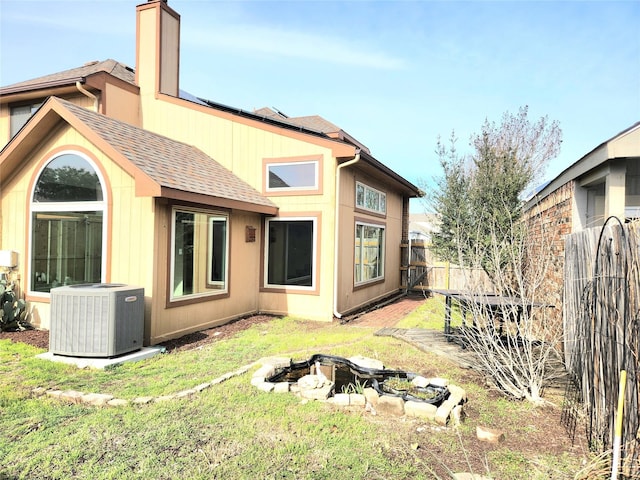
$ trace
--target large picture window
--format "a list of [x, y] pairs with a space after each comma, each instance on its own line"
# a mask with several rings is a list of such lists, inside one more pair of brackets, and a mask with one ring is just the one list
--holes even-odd
[[56, 157], [46, 165], [39, 175], [34, 187], [31, 204], [30, 291], [37, 293], [47, 293], [53, 288], [64, 285], [103, 282], [104, 237], [104, 213], [105, 207], [102, 183], [96, 170], [88, 160], [74, 153], [65, 153]]
[[354, 274], [355, 284], [360, 284], [383, 278], [384, 274], [384, 253], [385, 231], [384, 227], [380, 226], [361, 223], [356, 223], [355, 234], [355, 269]]
[[306, 288], [314, 286], [314, 263], [316, 246], [315, 235], [315, 219], [272, 219], [267, 221], [266, 236], [267, 252], [265, 256], [267, 264], [265, 269], [267, 286], [281, 286]]
[[386, 194], [361, 182], [356, 182], [356, 207], [362, 209], [381, 214], [386, 214]]
[[171, 280], [172, 289], [171, 296], [172, 300], [227, 292], [228, 278], [228, 216], [213, 213], [175, 208], [173, 212]]

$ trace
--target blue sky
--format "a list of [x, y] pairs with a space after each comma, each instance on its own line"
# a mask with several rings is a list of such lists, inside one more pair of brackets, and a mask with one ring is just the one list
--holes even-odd
[[[274, 107], [291, 116], [320, 114], [368, 146], [375, 157], [417, 185], [440, 173], [434, 149], [439, 135], [446, 139], [455, 130], [460, 152], [467, 152], [469, 135], [479, 131], [485, 119], [499, 122], [503, 113], [528, 104], [532, 121], [544, 115], [559, 122], [564, 136], [561, 154], [551, 163], [543, 180], [552, 178], [595, 147], [640, 120], [640, 1], [575, 1], [571, 2], [469, 1], [244, 1], [169, 0], [169, 5], [181, 15], [181, 88], [196, 95], [249, 111], [263, 106]], [[82, 65], [87, 61], [111, 58], [135, 67], [135, 6], [142, 1], [120, 0], [48, 1], [0, 0], [0, 82], [3, 86]]]

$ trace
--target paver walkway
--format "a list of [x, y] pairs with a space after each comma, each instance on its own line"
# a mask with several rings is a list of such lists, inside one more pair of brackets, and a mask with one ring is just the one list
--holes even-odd
[[346, 324], [356, 327], [380, 328], [374, 335], [383, 336], [390, 336], [406, 342], [423, 351], [433, 353], [444, 357], [463, 368], [472, 368], [472, 354], [455, 343], [447, 341], [443, 331], [430, 330], [417, 328], [405, 329], [395, 327], [399, 320], [410, 314], [427, 300], [424, 296], [417, 294], [409, 294], [350, 320]]

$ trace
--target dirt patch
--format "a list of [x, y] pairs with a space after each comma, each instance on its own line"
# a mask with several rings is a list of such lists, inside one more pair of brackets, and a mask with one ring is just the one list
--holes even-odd
[[[273, 320], [274, 316], [264, 315], [255, 315], [234, 321], [221, 326], [185, 335], [177, 339], [169, 340], [158, 345], [165, 346], [167, 352], [176, 352], [193, 349], [231, 336], [256, 324], [264, 323]], [[49, 331], [33, 329], [13, 332], [0, 332], [0, 339], [6, 339], [31, 345], [38, 348], [49, 349]]]
[[176, 339], [169, 340], [160, 344], [165, 347], [167, 352], [177, 352], [197, 348], [229, 337], [254, 325], [269, 322], [275, 318], [269, 315], [253, 315], [216, 327], [201, 331], [188, 334]]
[[10, 332], [0, 332], [0, 340], [7, 339], [11, 340], [15, 342], [20, 342], [31, 345], [38, 348], [47, 349], [49, 348], [49, 332], [44, 330], [29, 330]]

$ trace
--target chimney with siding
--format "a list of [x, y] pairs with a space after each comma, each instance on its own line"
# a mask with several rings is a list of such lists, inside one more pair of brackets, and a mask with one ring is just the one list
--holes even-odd
[[151, 0], [137, 6], [136, 23], [136, 63], [135, 76], [142, 96], [154, 96], [159, 93], [177, 97], [179, 90], [180, 25], [180, 15], [168, 6], [166, 0]]

